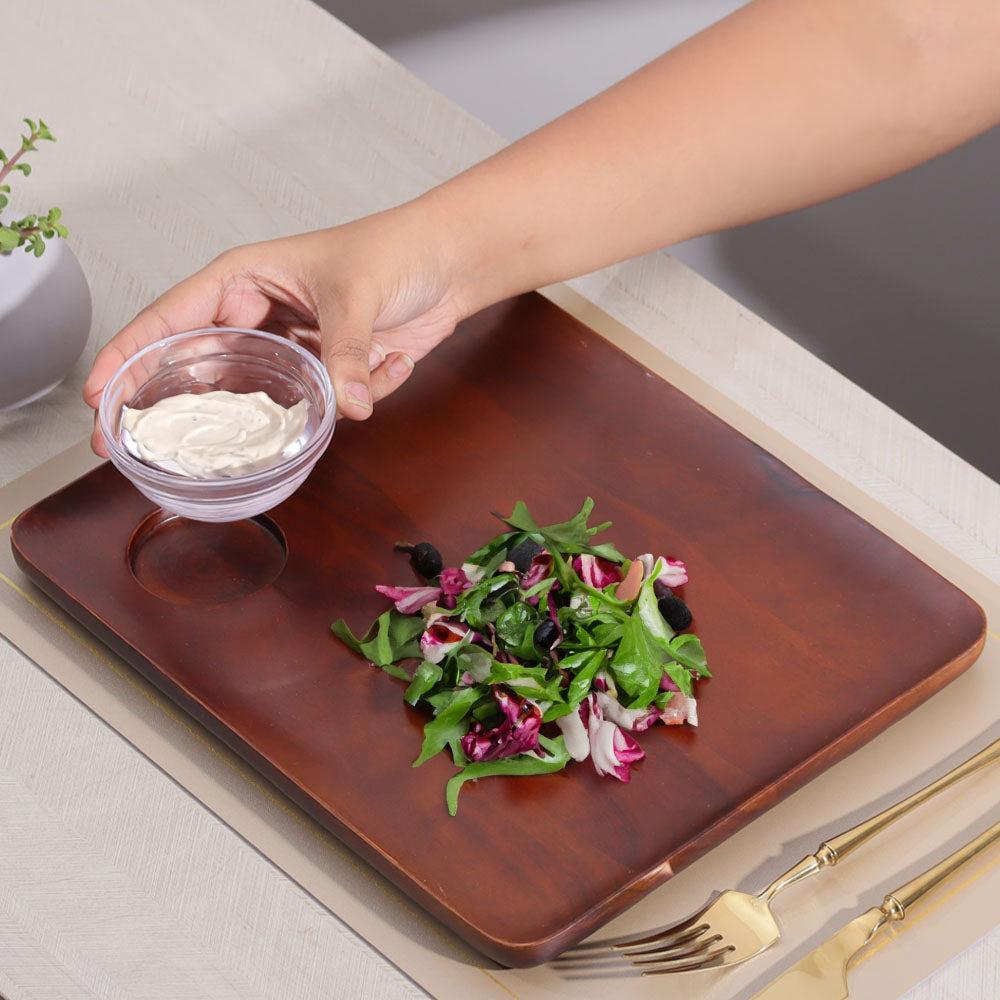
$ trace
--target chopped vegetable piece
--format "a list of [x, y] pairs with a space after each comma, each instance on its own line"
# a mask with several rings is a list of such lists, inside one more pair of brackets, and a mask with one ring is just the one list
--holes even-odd
[[674, 631], [680, 632], [686, 629], [691, 625], [693, 618], [689, 608], [682, 600], [675, 595], [671, 594], [659, 599], [658, 608], [662, 616]]
[[416, 573], [428, 580], [436, 577], [442, 572], [443, 562], [440, 552], [433, 544], [426, 542], [417, 543], [416, 546], [401, 542], [396, 544], [396, 549], [409, 553], [411, 566]]

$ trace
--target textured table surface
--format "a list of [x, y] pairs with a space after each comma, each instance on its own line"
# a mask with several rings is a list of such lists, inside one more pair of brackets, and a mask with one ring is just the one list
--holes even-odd
[[[97, 347], [149, 299], [229, 245], [353, 218], [408, 198], [501, 146], [498, 137], [306, 0], [181, 0], [171, 5], [107, 0], [95, 9], [66, 0], [34, 0], [5, 12], [5, 36], [25, 40], [9, 53], [0, 133], [9, 145], [23, 115], [45, 117], [60, 141], [38, 152], [30, 197], [60, 206], [93, 291], [95, 318], [88, 350], [66, 382], [42, 401], [0, 416], [0, 483], [10, 482], [87, 434], [91, 417], [78, 398], [83, 379]], [[420, 989], [5, 641], [0, 656], [0, 992], [6, 998], [255, 998], [345, 996], [383, 999], [424, 996]], [[991, 579], [1000, 582], [1000, 488], [662, 252], [576, 281], [573, 287], [735, 403]], [[909, 993], [906, 1000], [993, 997], [1000, 974], [1000, 931], [996, 931]]]

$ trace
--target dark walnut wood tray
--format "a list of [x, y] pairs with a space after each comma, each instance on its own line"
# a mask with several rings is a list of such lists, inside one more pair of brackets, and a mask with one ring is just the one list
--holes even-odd
[[[472, 945], [505, 965], [531, 965], [557, 955], [810, 778], [868, 740], [966, 669], [982, 649], [986, 623], [978, 606], [912, 555], [665, 382], [538, 295], [527, 295], [475, 316], [418, 367], [405, 389], [380, 404], [368, 424], [340, 424], [327, 453], [303, 488], [262, 521], [221, 528], [159, 523], [149, 503], [106, 464], [25, 511], [12, 527], [17, 562], [39, 587], [389, 879]], [[647, 755], [627, 785], [596, 775], [589, 761], [547, 777], [493, 778], [464, 786], [456, 819], [447, 815], [443, 789], [454, 767], [444, 754], [414, 770], [424, 717], [401, 700], [404, 685], [366, 664], [332, 637], [328, 624], [342, 616], [360, 632], [388, 605], [373, 585], [413, 583], [406, 557], [392, 550], [396, 540], [433, 540], [453, 565], [502, 528], [489, 511], [507, 512], [522, 498], [542, 524], [570, 518], [589, 494], [596, 498], [596, 518], [615, 522], [605, 537], [626, 553], [651, 552], [685, 559], [692, 578], [684, 589], [715, 676], [699, 685], [700, 728], [658, 726], [639, 737]]]

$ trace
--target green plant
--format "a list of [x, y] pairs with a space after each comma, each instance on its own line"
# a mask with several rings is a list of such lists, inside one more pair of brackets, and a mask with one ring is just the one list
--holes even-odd
[[[0, 253], [11, 251], [23, 245], [26, 252], [34, 253], [36, 257], [41, 256], [45, 249], [45, 239], [67, 236], [67, 228], [60, 223], [61, 210], [55, 206], [44, 215], [31, 214], [6, 223], [0, 216]], [[16, 170], [27, 176], [31, 173], [31, 166], [22, 160], [25, 154], [37, 150], [36, 142], [40, 140], [55, 141], [48, 127], [40, 119], [37, 123], [25, 117], [29, 131], [27, 135], [21, 134], [21, 148], [9, 158], [0, 148], [0, 213], [7, 207], [10, 185], [5, 180]]]

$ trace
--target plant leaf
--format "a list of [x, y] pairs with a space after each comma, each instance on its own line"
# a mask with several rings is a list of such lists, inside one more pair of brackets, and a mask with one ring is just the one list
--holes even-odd
[[451, 700], [424, 728], [424, 738], [420, 754], [412, 764], [415, 768], [438, 753], [453, 740], [459, 739], [468, 731], [470, 723], [467, 717], [472, 707], [482, 696], [476, 688], [463, 688], [455, 691]]
[[593, 535], [605, 530], [612, 525], [610, 521], [594, 527], [589, 527], [587, 522], [594, 505], [593, 498], [587, 497], [580, 511], [568, 521], [544, 527], [539, 526], [523, 501], [517, 501], [510, 517], [502, 518], [509, 526], [527, 533], [540, 535], [549, 543], [546, 547], [551, 551], [555, 548], [564, 553], [589, 553], [617, 562], [622, 562], [624, 558], [613, 545], [607, 544], [595, 546], [589, 541]]
[[607, 660], [607, 651], [601, 648], [578, 653], [559, 662], [562, 669], [574, 669], [575, 673], [570, 683], [566, 696], [566, 701], [571, 708], [577, 708], [590, 691], [593, 679], [596, 673]]
[[489, 623], [493, 622], [515, 598], [515, 593], [518, 589], [516, 579], [513, 574], [499, 574], [495, 576], [487, 576], [479, 583], [459, 594], [456, 599], [456, 606], [453, 613], [475, 629], [482, 629]]
[[520, 754], [494, 761], [471, 763], [449, 780], [446, 787], [446, 800], [449, 814], [453, 816], [457, 814], [458, 797], [461, 789], [466, 781], [497, 775], [533, 775], [551, 773], [564, 769], [570, 758], [565, 746], [562, 735], [555, 738], [539, 736], [539, 743], [551, 756], [542, 758], [531, 753]]
[[534, 629], [539, 619], [539, 614], [536, 608], [526, 602], [518, 601], [504, 611], [496, 620], [495, 624], [497, 637], [509, 651], [518, 656], [518, 651], [526, 651], [530, 659], [537, 659], [538, 655], [531, 640]]
[[410, 705], [415, 705], [421, 697], [434, 687], [442, 677], [443, 673], [441, 666], [424, 660], [418, 666], [411, 683], [404, 693], [404, 698]]
[[707, 666], [707, 658], [699, 637], [691, 633], [684, 633], [671, 640], [668, 647], [671, 656], [685, 667], [695, 671], [701, 676], [711, 677], [711, 673]]
[[331, 629], [337, 637], [352, 649], [365, 657], [371, 662], [395, 676], [409, 681], [409, 676], [402, 668], [395, 666], [396, 661], [421, 657], [419, 638], [424, 629], [424, 622], [421, 616], [404, 615], [393, 608], [381, 614], [364, 638], [355, 637], [343, 619], [339, 619], [331, 625]]
[[524, 536], [517, 532], [506, 532], [495, 537], [468, 557], [466, 561], [477, 565], [484, 566], [499, 553], [503, 553], [494, 567], [499, 566], [505, 557], [506, 552], [516, 544]]

